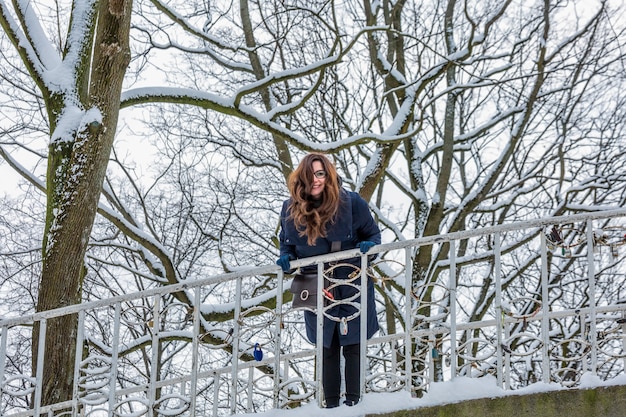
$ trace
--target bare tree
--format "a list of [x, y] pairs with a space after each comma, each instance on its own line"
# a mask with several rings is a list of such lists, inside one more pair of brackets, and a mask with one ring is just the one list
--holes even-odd
[[[345, 186], [360, 192], [372, 205], [388, 239], [407, 239], [526, 219], [624, 205], [624, 191], [623, 32], [619, 10], [606, 0], [582, 13], [577, 4], [547, 1], [527, 7], [514, 1], [448, 2], [259, 2], [193, 2], [134, 1], [129, 56], [127, 46], [131, 2], [124, 2], [124, 14], [115, 13], [118, 2], [102, 3], [99, 11], [61, 8], [39, 16], [56, 15], [61, 23], [43, 20], [41, 26], [57, 46], [58, 61], [73, 65], [72, 88], [59, 89], [45, 78], [51, 48], [43, 48], [24, 15], [15, 22], [10, 18], [27, 12], [0, 2], [4, 34], [20, 55], [20, 62], [3, 48], [2, 86], [21, 100], [10, 116], [22, 115], [23, 120], [3, 129], [1, 155], [38, 189], [48, 193], [38, 311], [136, 289], [175, 283], [250, 264], [274, 262], [278, 210], [286, 192], [284, 181], [298, 157], [311, 150], [330, 153], [342, 172]], [[411, 263], [418, 316], [428, 316], [434, 283], [444, 274], [448, 245], [421, 247]], [[493, 294], [487, 266], [481, 282], [459, 272], [459, 285], [478, 287], [475, 307], [465, 314], [476, 319], [491, 313]], [[536, 267], [536, 258], [512, 259], [506, 280], [511, 299], [538, 283], [524, 275]], [[479, 262], [488, 262], [493, 242], [464, 242], [457, 250], [461, 269], [480, 271]], [[244, 290], [249, 297], [275, 287], [271, 277], [259, 277]], [[386, 312], [387, 328], [410, 327], [392, 302]], [[75, 107], [90, 117], [68, 129], [59, 123]], [[379, 286], [380, 300], [393, 300], [402, 289], [391, 281]], [[205, 342], [222, 347], [232, 313], [204, 317], [224, 323], [225, 335]], [[229, 301], [232, 289], [204, 293], [203, 303]], [[129, 142], [142, 142], [149, 163], [123, 151]], [[36, 162], [23, 169], [9, 150], [25, 149]], [[41, 158], [49, 160], [45, 187], [36, 175]], [[167, 305], [195, 307], [185, 294], [178, 294]], [[50, 149], [27, 140], [43, 133], [52, 138]], [[91, 346], [104, 352], [94, 323]], [[119, 109], [124, 122], [117, 130], [115, 152], [111, 154]], [[137, 333], [149, 333], [148, 325], [137, 318]], [[565, 261], [558, 274], [581, 266]], [[12, 81], [10, 70], [25, 80], [23, 87]], [[62, 285], [49, 286], [49, 279], [65, 276]], [[542, 231], [533, 229], [524, 237], [528, 243]], [[29, 49], [19, 38], [30, 35]], [[87, 15], [93, 25], [79, 26]], [[136, 345], [127, 354], [142, 351]], [[567, 303], [585, 302], [574, 297]], [[168, 373], [165, 360], [160, 372]], [[114, 35], [104, 30], [118, 27]]]

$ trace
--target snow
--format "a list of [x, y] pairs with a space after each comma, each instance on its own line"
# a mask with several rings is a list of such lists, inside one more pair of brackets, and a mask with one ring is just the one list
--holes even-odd
[[30, 58], [34, 63], [38, 63], [38, 57], [43, 65], [47, 67], [59, 65], [61, 61], [52, 44], [47, 37], [40, 23], [40, 21], [30, 1], [24, 0], [19, 0], [18, 5], [24, 15], [24, 20], [28, 29], [28, 37], [32, 40], [32, 44], [36, 46], [36, 52], [30, 49], [31, 44], [26, 38], [25, 34], [15, 27], [14, 31], [21, 37], [20, 46], [27, 48]]
[[[470, 400], [486, 398], [494, 398], [517, 395], [521, 395], [562, 390], [567, 389], [558, 384], [536, 383], [515, 391], [507, 390], [497, 387], [496, 377], [486, 376], [480, 378], [458, 377], [451, 381], [436, 383], [432, 384], [429, 391], [421, 398], [412, 398], [409, 393], [405, 391], [392, 393], [372, 393], [366, 394], [360, 403], [352, 407], [342, 406], [332, 409], [321, 409], [315, 404], [308, 404], [295, 409], [285, 410], [272, 410], [262, 413], [245, 414], [246, 416], [267, 417], [315, 417], [326, 415], [337, 417], [355, 417], [365, 415], [380, 414], [403, 410], [436, 406]], [[615, 385], [626, 385], [626, 374], [621, 375], [609, 381], [602, 381], [596, 376], [590, 373], [582, 375], [580, 388], [584, 389]]]
[[75, 139], [74, 136], [75, 132], [80, 132], [87, 126], [92, 123], [96, 123], [101, 124], [103, 119], [102, 113], [96, 107], [85, 111], [76, 106], [69, 106], [69, 105], [64, 108], [63, 116], [59, 120], [57, 127], [51, 137], [51, 142], [55, 143], [62, 142], [71, 142]]

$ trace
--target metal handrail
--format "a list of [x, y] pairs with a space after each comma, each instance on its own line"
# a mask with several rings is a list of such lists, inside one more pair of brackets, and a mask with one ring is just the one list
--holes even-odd
[[[231, 281], [235, 279], [255, 275], [261, 275], [280, 274], [280, 268], [275, 265], [239, 267], [237, 271], [217, 275], [188, 282], [183, 282], [116, 296], [105, 299], [24, 315], [17, 317], [0, 319], [0, 328], [29, 323], [43, 319], [48, 319], [69, 314], [75, 314], [82, 310], [94, 309], [107, 306], [116, 303], [171, 293]], [[626, 216], [626, 208], [563, 216], [559, 216], [528, 221], [490, 226], [478, 229], [460, 231], [376, 245], [367, 253], [374, 254], [411, 247], [416, 247], [492, 234], [551, 225], [601, 219], [605, 218]], [[296, 268], [316, 264], [336, 261], [362, 255], [358, 249], [353, 249], [291, 261], [291, 267]]]

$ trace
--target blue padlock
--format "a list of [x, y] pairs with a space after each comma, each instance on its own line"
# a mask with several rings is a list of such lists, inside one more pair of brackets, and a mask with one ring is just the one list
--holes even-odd
[[259, 344], [260, 343], [256, 343], [254, 348], [253, 355], [256, 361], [261, 361], [263, 358], [263, 353]]

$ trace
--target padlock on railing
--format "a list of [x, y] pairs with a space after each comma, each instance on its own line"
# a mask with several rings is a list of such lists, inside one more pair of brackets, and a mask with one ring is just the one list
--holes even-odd
[[347, 335], [348, 333], [348, 326], [346, 317], [342, 317], [340, 323], [340, 334], [343, 335]]
[[263, 358], [263, 353], [259, 343], [256, 343], [254, 348], [253, 355], [256, 361], [261, 361]]

